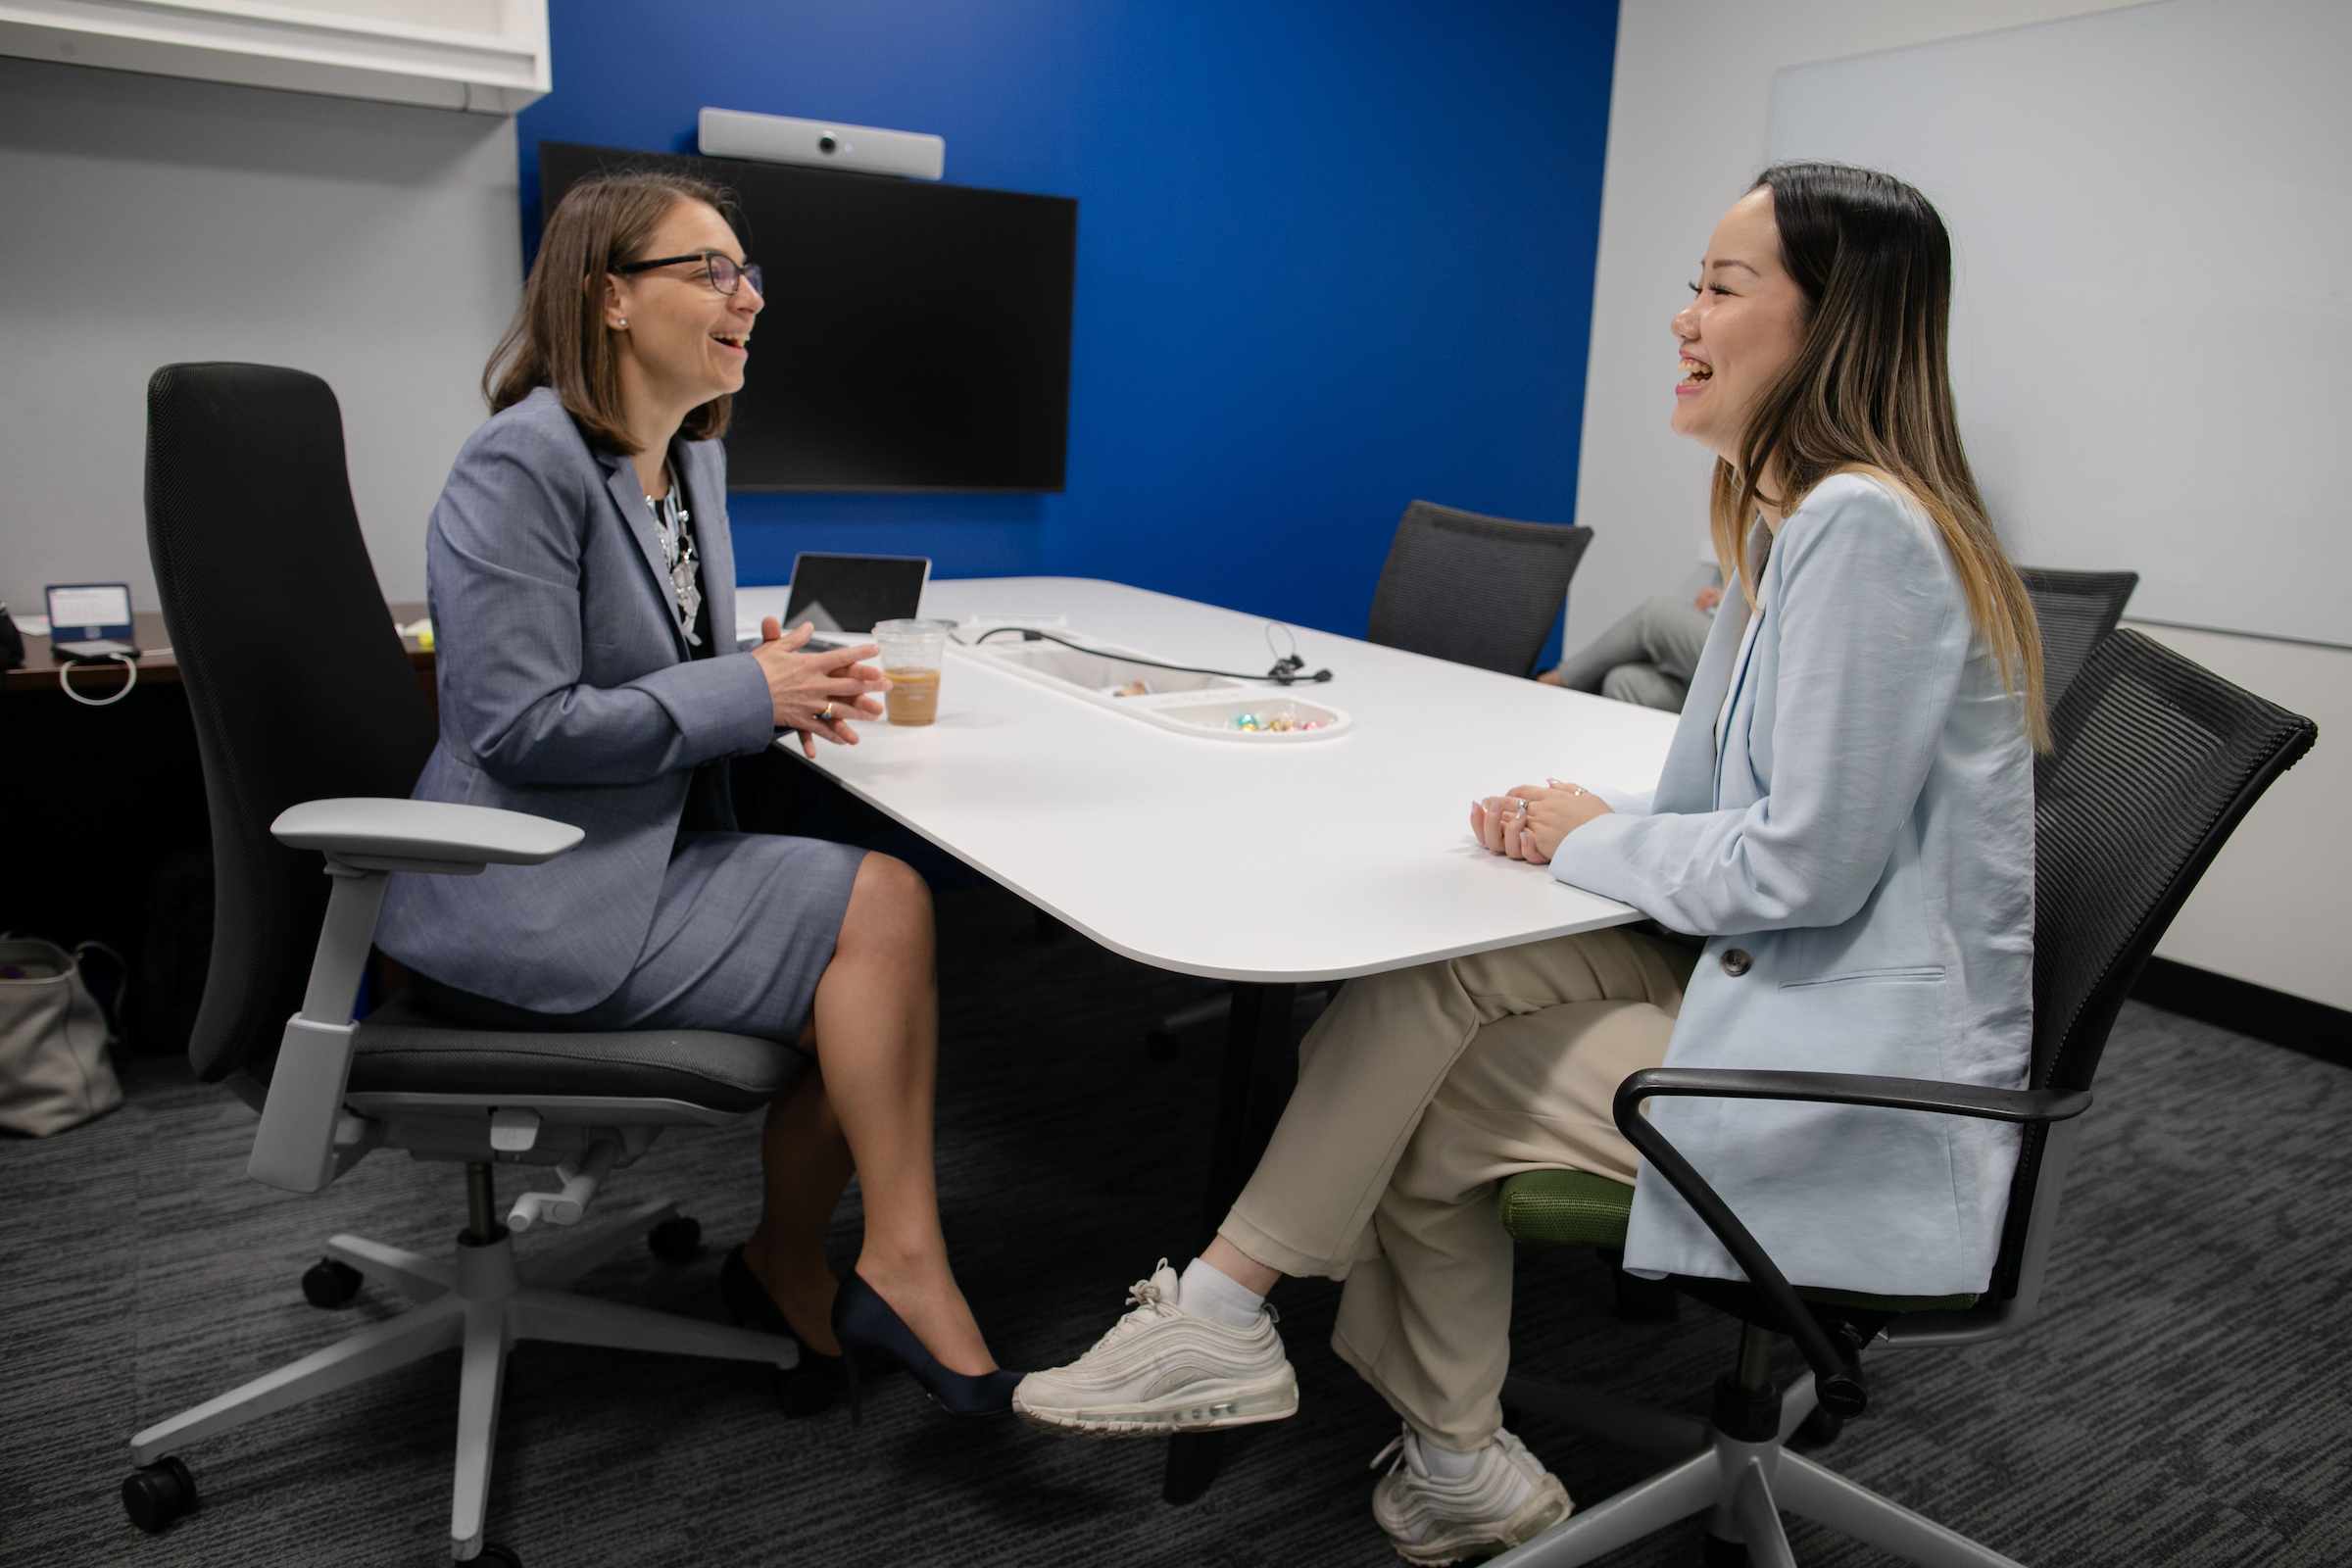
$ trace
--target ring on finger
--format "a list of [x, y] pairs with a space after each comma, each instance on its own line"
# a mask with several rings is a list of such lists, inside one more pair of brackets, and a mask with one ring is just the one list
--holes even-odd
[[820, 721], [831, 722], [833, 717], [833, 703], [829, 701], [816, 716]]

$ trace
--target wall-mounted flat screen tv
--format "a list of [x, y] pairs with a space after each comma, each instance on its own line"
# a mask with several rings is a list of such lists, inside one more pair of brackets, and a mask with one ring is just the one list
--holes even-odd
[[726, 443], [730, 490], [1034, 492], [1063, 489], [1077, 219], [1075, 200], [822, 170], [540, 142], [543, 221], [573, 182], [605, 168], [665, 168], [688, 172], [733, 191], [748, 257], [763, 267], [766, 298]]

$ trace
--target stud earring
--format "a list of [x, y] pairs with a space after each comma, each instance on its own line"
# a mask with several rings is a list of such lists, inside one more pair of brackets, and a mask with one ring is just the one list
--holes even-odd
[[617, 324], [617, 329], [626, 329], [629, 325], [627, 318], [623, 318], [618, 319]]

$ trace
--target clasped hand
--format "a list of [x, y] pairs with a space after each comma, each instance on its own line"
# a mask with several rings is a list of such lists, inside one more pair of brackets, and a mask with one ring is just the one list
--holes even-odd
[[775, 726], [799, 731], [805, 757], [814, 759], [816, 736], [844, 745], [857, 745], [859, 738], [847, 720], [851, 711], [874, 718], [885, 710], [877, 694], [888, 691], [892, 683], [877, 669], [858, 662], [879, 653], [876, 643], [808, 654], [798, 652], [815, 631], [809, 622], [784, 633], [776, 616], [761, 621], [761, 644], [752, 655], [760, 664], [770, 692]]
[[1471, 803], [1470, 831], [1488, 850], [1536, 864], [1548, 863], [1567, 834], [1612, 809], [1597, 796], [1573, 783], [1552, 779], [1546, 788], [1518, 785], [1502, 796], [1489, 796]]

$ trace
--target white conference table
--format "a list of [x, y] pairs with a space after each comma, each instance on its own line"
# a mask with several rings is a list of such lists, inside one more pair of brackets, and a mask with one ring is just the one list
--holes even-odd
[[[1656, 779], [1677, 720], [1674, 715], [1303, 628], [1295, 634], [1307, 669], [1332, 668], [1332, 682], [1295, 687], [1293, 695], [1350, 712], [1351, 732], [1301, 744], [1182, 736], [951, 653], [943, 672], [938, 722], [918, 729], [862, 721], [858, 747], [818, 746], [817, 766], [857, 797], [1112, 951], [1169, 970], [1251, 984], [1331, 981], [1637, 919], [1629, 906], [1559, 883], [1545, 870], [1485, 853], [1466, 828], [1471, 798], [1555, 777], [1647, 789]], [[922, 601], [927, 616], [1064, 615], [1069, 628], [1183, 663], [1260, 671], [1272, 662], [1261, 617], [1089, 578], [1028, 577], [934, 581]], [[780, 613], [787, 589], [740, 589], [739, 616]]]
[[[1295, 988], [1633, 921], [1639, 911], [1480, 848], [1467, 829], [1471, 799], [1552, 777], [1646, 790], [1659, 775], [1676, 716], [1318, 631], [1294, 631], [1306, 669], [1331, 668], [1331, 682], [1294, 687], [1291, 695], [1348, 712], [1348, 732], [1303, 743], [1180, 735], [952, 651], [944, 662], [937, 723], [918, 729], [863, 720], [857, 747], [818, 745], [815, 766], [851, 794], [1110, 950], [1157, 967], [1233, 982], [1217, 1128], [1203, 1202], [1202, 1243], [1247, 1182], [1296, 1080], [1288, 1033]], [[1264, 618], [1114, 583], [1073, 577], [936, 580], [925, 590], [922, 612], [939, 618], [1062, 616], [1069, 630], [1182, 663], [1251, 672], [1273, 663]], [[1172, 1444], [1164, 1494], [1171, 1503], [1193, 1500], [1214, 1476], [1220, 1446], [1211, 1436]], [[739, 620], [783, 613], [788, 588], [739, 589]]]

